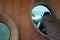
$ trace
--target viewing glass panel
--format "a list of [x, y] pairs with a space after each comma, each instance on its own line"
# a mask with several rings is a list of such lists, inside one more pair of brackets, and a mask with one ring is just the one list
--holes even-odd
[[0, 23], [0, 40], [9, 40], [10, 36], [10, 31], [8, 27], [5, 23], [1, 22]]
[[[50, 11], [46, 6], [42, 5], [38, 5], [34, 7], [31, 12], [32, 12], [32, 19], [35, 26], [36, 24], [36, 28], [42, 32], [42, 33], [47, 34], [46, 32], [46, 28], [44, 27], [45, 26], [41, 24], [42, 19], [42, 15], [43, 16], [45, 12], [47, 12], [52, 13]], [[51, 14], [50, 13], [50, 15], [51, 15]]]

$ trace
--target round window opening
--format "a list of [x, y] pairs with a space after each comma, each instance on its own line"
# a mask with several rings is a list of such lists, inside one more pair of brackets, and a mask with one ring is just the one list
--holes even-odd
[[1, 22], [0, 23], [0, 40], [11, 40], [9, 39], [10, 37], [10, 31], [8, 27], [5, 23]]
[[45, 35], [47, 35], [46, 31], [46, 27], [45, 29], [44, 25], [41, 24], [42, 19], [42, 15], [43, 16], [45, 12], [49, 12], [51, 16], [51, 10], [50, 12], [49, 8], [44, 5], [37, 5], [32, 9], [31, 13], [32, 11], [32, 20], [34, 24], [35, 25], [37, 26], [35, 27]]
[[19, 32], [18, 27], [15, 21], [13, 20], [15, 19], [13, 19], [7, 14], [2, 11], [0, 11], [0, 40], [18, 40], [19, 38]]

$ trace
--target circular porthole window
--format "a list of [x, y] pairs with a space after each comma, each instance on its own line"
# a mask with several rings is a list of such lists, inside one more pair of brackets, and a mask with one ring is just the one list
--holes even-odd
[[5, 13], [1, 11], [0, 12], [0, 40], [18, 40], [19, 34], [18, 28], [16, 23], [15, 22], [10, 16]]
[[35, 26], [35, 28], [37, 28], [41, 34], [42, 33], [45, 37], [47, 35], [45, 26], [41, 24], [42, 19], [42, 15], [43, 16], [45, 12], [49, 12], [51, 16], [51, 10], [50, 12], [49, 8], [42, 4], [40, 5], [41, 4], [34, 6], [31, 11], [32, 15], [32, 20]]

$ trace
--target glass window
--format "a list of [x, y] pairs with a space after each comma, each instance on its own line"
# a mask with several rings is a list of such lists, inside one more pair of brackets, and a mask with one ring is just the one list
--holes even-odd
[[31, 12], [32, 12], [32, 18], [33, 22], [36, 26], [36, 28], [37, 28], [42, 32], [45, 34], [46, 34], [46, 30], [44, 26], [42, 25], [41, 24], [42, 16], [43, 16], [45, 12], [50, 12], [50, 11], [46, 6], [42, 5], [38, 5], [34, 7]]
[[1, 22], [0, 23], [0, 40], [9, 40], [10, 35], [10, 31], [8, 27], [5, 23]]

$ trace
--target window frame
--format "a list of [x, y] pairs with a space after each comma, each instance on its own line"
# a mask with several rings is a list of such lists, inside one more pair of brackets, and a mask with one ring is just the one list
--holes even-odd
[[[50, 11], [51, 15], [53, 15], [51, 10], [48, 5], [46, 7], [46, 4], [41, 2], [39, 2], [37, 3], [32, 6], [32, 4], [31, 4], [30, 10], [32, 16], [32, 9], [37, 6], [40, 5], [44, 6], [45, 7]], [[35, 26], [34, 24], [31, 16], [32, 23], [33, 24], [35, 29], [41, 34], [45, 37], [49, 37], [46, 35], [36, 28], [36, 24]]]
[[0, 11], [0, 21], [6, 24], [10, 30], [11, 31], [9, 40], [18, 40], [19, 36], [19, 32], [18, 27], [16, 23], [12, 17], [11, 17], [7, 14], [2, 11]]

